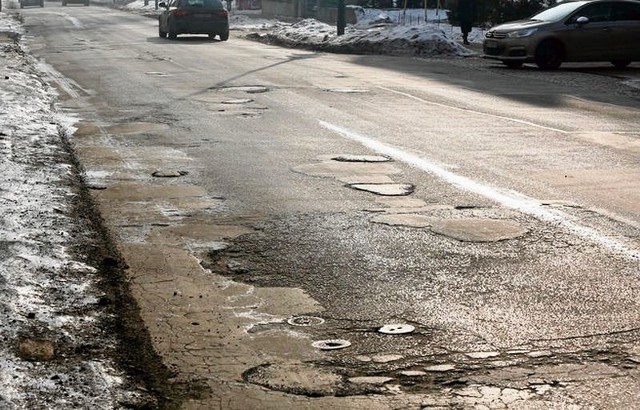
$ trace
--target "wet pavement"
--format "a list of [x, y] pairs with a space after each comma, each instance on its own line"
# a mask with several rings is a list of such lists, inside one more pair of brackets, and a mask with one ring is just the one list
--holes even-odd
[[[415, 118], [397, 117], [397, 134], [386, 134], [372, 109], [348, 114], [340, 108], [394, 99], [397, 105], [405, 104], [405, 91], [422, 80], [385, 90], [333, 72], [312, 88], [298, 69], [216, 86], [199, 72], [176, 67], [163, 58], [148, 61], [103, 50], [93, 57], [105, 64], [113, 58], [133, 73], [125, 87], [91, 69], [68, 72], [88, 89], [95, 87], [97, 93], [80, 93], [74, 84], [57, 83], [63, 93], [59, 109], [83, 116], [72, 139], [93, 196], [124, 262], [122, 268], [154, 348], [171, 374], [169, 391], [180, 392], [175, 404], [185, 409], [290, 409], [555, 408], [633, 408], [637, 402], [638, 362], [637, 260], [633, 256], [640, 228], [598, 209], [567, 200], [537, 200], [510, 192], [492, 191], [455, 176], [457, 166], [475, 178], [491, 172], [461, 158], [444, 157], [439, 165], [420, 163], [433, 172], [424, 172], [406, 151], [379, 152], [360, 136], [318, 119], [332, 117], [345, 124], [405, 141], [403, 129], [426, 129], [410, 122]], [[546, 124], [533, 130], [509, 119], [506, 134], [543, 139], [567, 134]], [[361, 75], [371, 82], [389, 75], [331, 58], [326, 66]], [[231, 51], [246, 54], [243, 65], [255, 54], [287, 59], [282, 50], [259, 49], [247, 41]], [[171, 51], [185, 65], [191, 54], [176, 47]], [[147, 73], [180, 74], [185, 78], [170, 81]], [[496, 183], [514, 178], [496, 173], [486, 177]], [[293, 74], [304, 87], [288, 87]], [[454, 143], [466, 144], [450, 136], [443, 153]], [[135, 95], [151, 95], [153, 102], [137, 100]], [[94, 17], [89, 10], [86, 18], [108, 19], [106, 12]], [[221, 58], [202, 54], [212, 65]], [[158, 46], [157, 55], [170, 52]], [[436, 145], [436, 135], [427, 144]]]

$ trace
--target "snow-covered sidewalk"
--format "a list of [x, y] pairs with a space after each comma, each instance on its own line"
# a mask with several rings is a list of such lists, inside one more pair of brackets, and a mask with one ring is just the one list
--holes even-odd
[[12, 10], [3, 7], [0, 17], [0, 176], [0, 326], [0, 409], [48, 408], [52, 409], [117, 408], [124, 404], [140, 402], [142, 396], [132, 391], [113, 359], [117, 341], [106, 325], [110, 322], [109, 299], [99, 288], [99, 265], [81, 251], [96, 244], [95, 232], [86, 216], [79, 212], [79, 178], [63, 136], [69, 119], [58, 114], [53, 107], [57, 93], [46, 81], [37, 61], [26, 52], [21, 41], [22, 29]]

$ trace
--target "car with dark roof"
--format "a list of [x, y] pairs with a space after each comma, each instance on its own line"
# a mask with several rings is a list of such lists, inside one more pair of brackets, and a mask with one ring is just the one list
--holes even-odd
[[213, 39], [216, 35], [223, 41], [227, 41], [229, 37], [229, 23], [228, 12], [220, 0], [171, 0], [167, 3], [163, 2], [159, 3], [159, 7], [165, 8], [159, 17], [159, 37], [174, 39], [181, 34], [206, 34]]
[[499, 25], [488, 30], [483, 41], [483, 57], [498, 60], [513, 69], [532, 62], [540, 68], [546, 70], [558, 69], [563, 62], [610, 62], [618, 68], [623, 68], [635, 61], [640, 61], [640, 0], [579, 0], [559, 3], [525, 20], [511, 22]]
[[28, 6], [35, 6], [44, 7], [44, 0], [19, 0], [20, 9]]

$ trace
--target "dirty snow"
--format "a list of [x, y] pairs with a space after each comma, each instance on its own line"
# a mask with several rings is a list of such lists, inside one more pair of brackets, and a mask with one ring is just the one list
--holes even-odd
[[[62, 409], [81, 408], [115, 408], [119, 402], [133, 402], [134, 394], [122, 390], [124, 380], [105, 351], [116, 344], [111, 335], [106, 337], [98, 326], [104, 314], [97, 306], [96, 269], [73, 257], [69, 248], [83, 232], [71, 213], [70, 203], [76, 195], [73, 189], [73, 170], [59, 132], [63, 120], [52, 107], [56, 97], [55, 91], [43, 80], [36, 61], [26, 52], [23, 44], [17, 41], [22, 33], [20, 23], [4, 10], [0, 15], [0, 175], [0, 338], [0, 409], [48, 408]], [[91, 343], [100, 345], [97, 353], [78, 353]]]
[[[401, 55], [412, 55], [424, 57], [465, 57], [475, 55], [474, 51], [462, 45], [462, 37], [459, 27], [448, 24], [446, 10], [440, 9], [427, 9], [425, 23], [425, 9], [395, 9], [389, 10], [367, 9], [352, 5], [358, 22], [346, 26], [344, 35], [337, 37], [335, 25], [327, 24], [314, 19], [306, 19], [293, 23], [289, 23], [260, 17], [259, 11], [238, 11], [233, 8], [230, 14], [230, 26], [232, 30], [250, 33], [249, 37], [261, 40], [274, 42], [291, 47], [313, 47], [320, 50], [340, 52], [375, 53]], [[122, 7], [128, 10], [150, 15], [158, 14], [153, 1], [149, 1], [149, 5], [145, 6], [143, 0], [136, 0]], [[470, 43], [481, 44], [485, 32], [480, 28], [474, 28], [469, 36]]]

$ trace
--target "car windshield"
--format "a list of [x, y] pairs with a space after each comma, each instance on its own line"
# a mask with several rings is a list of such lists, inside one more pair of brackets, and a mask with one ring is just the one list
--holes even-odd
[[569, 2], [561, 3], [542, 12], [535, 15], [530, 18], [531, 20], [546, 21], [552, 22], [561, 20], [567, 17], [577, 9], [589, 2], [585, 1], [578, 1], [574, 2]]

